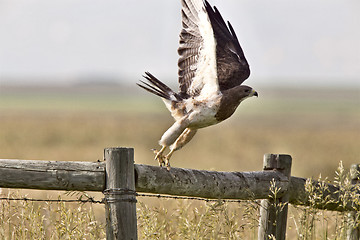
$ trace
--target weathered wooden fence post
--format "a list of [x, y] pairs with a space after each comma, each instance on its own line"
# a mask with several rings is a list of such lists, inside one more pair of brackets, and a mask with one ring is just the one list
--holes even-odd
[[106, 178], [105, 182], [106, 188], [104, 191], [105, 197], [106, 225], [106, 236], [107, 240], [136, 240], [137, 238], [136, 198], [134, 164], [134, 148], [106, 148], [104, 151], [104, 155], [106, 163]]
[[[285, 240], [286, 234], [287, 213], [288, 211], [289, 194], [286, 194], [281, 197], [277, 199], [265, 199], [261, 201], [260, 210], [260, 222], [258, 234], [258, 240], [264, 240], [271, 239], [272, 237], [278, 240]], [[263, 171], [278, 171], [282, 173], [290, 179], [291, 173], [291, 169], [292, 159], [290, 155], [275, 154], [264, 154]]]
[[[356, 212], [353, 211], [348, 213], [348, 219], [349, 225], [348, 223], [347, 238], [349, 240], [356, 240], [360, 239], [360, 228], [355, 226], [358, 220], [357, 217], [359, 217]], [[350, 175], [351, 183], [355, 185], [360, 183], [359, 179], [360, 177], [360, 173], [359, 175], [360, 168], [359, 164], [352, 164], [350, 168]]]

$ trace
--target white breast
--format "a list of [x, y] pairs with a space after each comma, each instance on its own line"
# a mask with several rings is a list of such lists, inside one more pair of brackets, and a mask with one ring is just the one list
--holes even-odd
[[189, 114], [188, 118], [190, 122], [189, 128], [201, 128], [209, 126], [218, 123], [218, 122], [215, 117], [215, 116], [218, 111], [220, 105], [221, 95], [216, 95], [218, 96], [213, 96], [209, 98], [206, 101], [202, 100], [200, 101], [196, 98], [192, 99], [188, 99], [186, 107]]

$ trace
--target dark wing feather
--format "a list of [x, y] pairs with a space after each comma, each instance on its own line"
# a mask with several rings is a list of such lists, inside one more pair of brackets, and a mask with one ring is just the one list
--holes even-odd
[[198, 14], [196, 8], [191, 1], [182, 1], [182, 8], [181, 12], [182, 16], [182, 29], [180, 33], [180, 38], [178, 51], [179, 57], [178, 63], [179, 71], [178, 69], [179, 81], [179, 93], [183, 98], [187, 98], [189, 94], [188, 90], [195, 75], [197, 67], [197, 62], [199, 55], [199, 50], [202, 40], [197, 23], [199, 22]]
[[214, 6], [214, 10], [206, 0], [205, 2], [205, 7], [212, 25], [213, 30], [216, 41], [216, 55], [217, 67], [218, 83], [221, 91], [240, 85], [249, 77], [250, 73], [249, 66], [245, 57], [242, 49], [239, 43], [236, 35], [229, 21], [227, 26], [220, 13]]
[[180, 96], [173, 91], [166, 85], [150, 73], [145, 71], [145, 75], [142, 76], [148, 81], [148, 83], [140, 80], [141, 83], [137, 83], [138, 86], [148, 91], [149, 92], [168, 100], [174, 101], [178, 101], [182, 100]]

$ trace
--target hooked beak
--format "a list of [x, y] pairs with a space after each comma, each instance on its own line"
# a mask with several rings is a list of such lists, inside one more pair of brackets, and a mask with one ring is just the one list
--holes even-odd
[[258, 93], [254, 90], [252, 90], [253, 92], [252, 96], [254, 96], [258, 97]]

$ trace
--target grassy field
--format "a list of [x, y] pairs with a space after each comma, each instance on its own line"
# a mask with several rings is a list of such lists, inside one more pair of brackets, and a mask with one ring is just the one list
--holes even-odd
[[[282, 89], [278, 90], [266, 89], [257, 89], [261, 97], [248, 99], [240, 107], [232, 118], [218, 125], [200, 130], [191, 143], [172, 157], [172, 166], [178, 167], [224, 171], [252, 171], [261, 170], [263, 153], [285, 153], [293, 156], [292, 176], [317, 178], [320, 174], [332, 179], [340, 161], [348, 168], [351, 164], [360, 162], [360, 96], [358, 89]], [[50, 88], [34, 89], [0, 88], [0, 158], [84, 161], [95, 161], [102, 158], [104, 147], [120, 146], [135, 147], [135, 163], [156, 165], [150, 148], [158, 148], [157, 142], [163, 133], [172, 123], [172, 119], [160, 100], [140, 91], [126, 90], [120, 88], [77, 87], [56, 89]], [[179, 201], [165, 200], [141, 199], [139, 214], [144, 222], [141, 234], [145, 235], [164, 227], [174, 235], [167, 238], [158, 238], [154, 235], [145, 239], [197, 239], [195, 238], [174, 238], [179, 234], [169, 230], [170, 226], [161, 221], [175, 217], [184, 223], [168, 221], [186, 227], [186, 219], [182, 219], [184, 211], [194, 221], [187, 230], [183, 228], [183, 234], [192, 232], [207, 237], [202, 239], [228, 239], [229, 229], [235, 229], [234, 226], [217, 230], [222, 238], [212, 238], [217, 225], [231, 220], [231, 214], [235, 213], [245, 221], [236, 222], [237, 228], [248, 233], [256, 233], [256, 223], [248, 219], [246, 214], [251, 214], [238, 209], [233, 211], [234, 206], [215, 205], [193, 202], [178, 203]], [[17, 194], [32, 194], [31, 196], [46, 197], [48, 193], [37, 191], [22, 191]], [[101, 206], [93, 210], [100, 224], [104, 222]], [[202, 227], [196, 230], [189, 228], [201, 223], [209, 225], [208, 233], [201, 232]], [[203, 213], [204, 219], [196, 219], [196, 211]], [[150, 224], [145, 225], [147, 219], [155, 224], [149, 229]], [[2, 196], [8, 194], [8, 190], [3, 190]], [[221, 213], [212, 218], [214, 211]], [[101, 194], [94, 193], [95, 197], [101, 198]]]
[[[258, 98], [252, 98], [242, 103], [234, 116], [222, 123], [199, 131], [190, 144], [173, 156], [172, 164], [179, 167], [220, 170], [249, 171], [261, 169], [262, 157], [264, 153], [287, 153], [293, 156], [293, 175], [308, 177], [317, 176], [321, 173], [329, 178], [341, 159], [346, 167], [359, 161], [360, 120], [360, 95], [358, 90], [341, 90], [331, 89], [327, 91], [306, 90], [302, 89], [298, 91], [286, 89], [280, 92], [264, 89]], [[136, 163], [155, 164], [150, 149], [159, 147], [157, 143], [163, 132], [174, 122], [160, 100], [147, 94], [131, 93], [114, 89], [81, 89], [54, 89], [33, 89], [27, 92], [23, 90], [0, 91], [0, 146], [2, 158], [11, 158], [94, 161], [102, 158], [102, 149], [111, 146], [124, 146], [135, 147]]]

